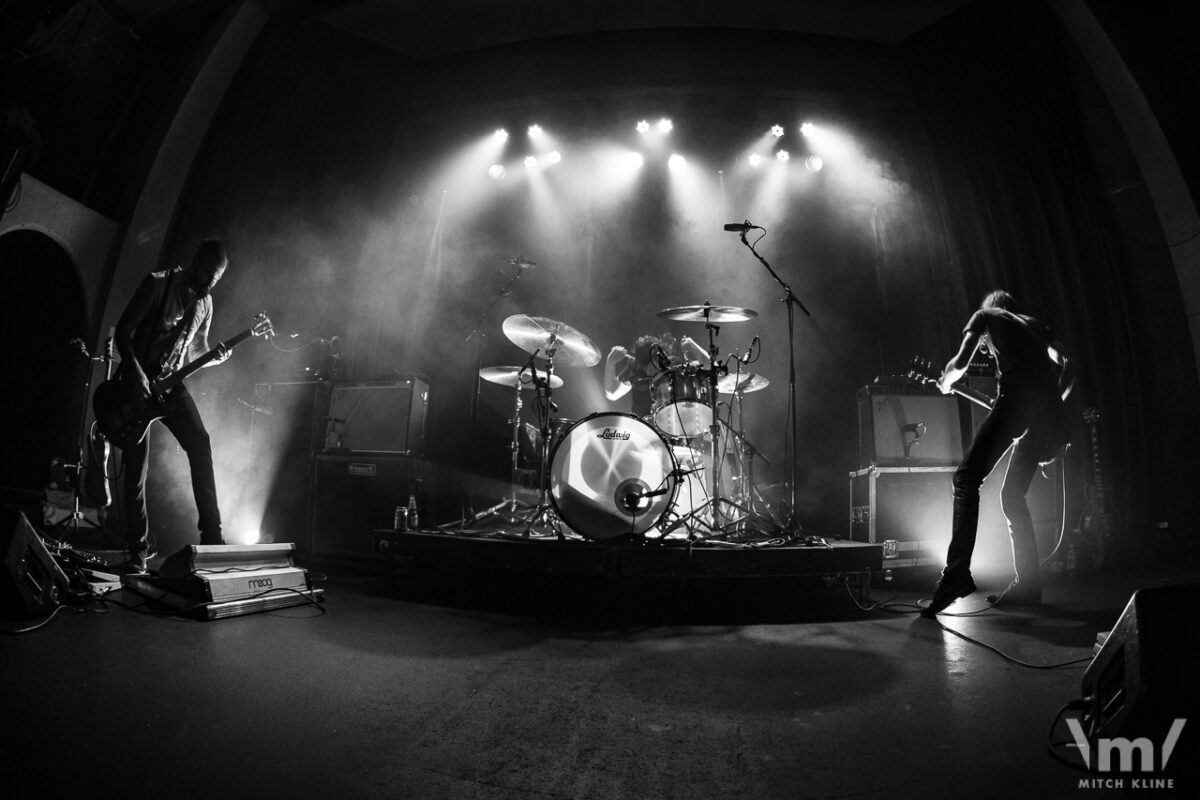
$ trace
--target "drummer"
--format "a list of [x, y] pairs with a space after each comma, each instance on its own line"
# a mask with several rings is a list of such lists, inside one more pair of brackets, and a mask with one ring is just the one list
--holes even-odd
[[616, 401], [631, 391], [631, 413], [639, 417], [648, 417], [652, 412], [651, 386], [655, 377], [666, 370], [690, 362], [707, 363], [708, 355], [706, 350], [686, 335], [678, 343], [672, 333], [664, 332], [661, 336], [645, 335], [639, 337], [633, 345], [632, 354], [626, 347], [618, 345], [613, 347], [606, 358], [603, 385], [607, 400]]

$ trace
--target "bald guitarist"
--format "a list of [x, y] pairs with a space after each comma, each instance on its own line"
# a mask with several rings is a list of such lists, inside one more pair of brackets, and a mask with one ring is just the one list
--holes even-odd
[[1008, 450], [1013, 449], [1001, 492], [1002, 509], [1009, 523], [1016, 578], [997, 602], [1036, 604], [1042, 600], [1035, 532], [1025, 497], [1039, 464], [1052, 460], [1066, 443], [1066, 422], [1062, 404], [1073, 388], [1073, 370], [1063, 347], [1043, 322], [1022, 312], [1011, 295], [1001, 290], [990, 292], [966, 325], [958, 352], [948, 361], [936, 383], [943, 393], [951, 394], [985, 337], [998, 362], [999, 395], [954, 476], [953, 526], [946, 564], [929, 606], [920, 613], [931, 618], [958, 599], [976, 591], [970, 570], [979, 514], [979, 491], [984, 480]]
[[[189, 265], [152, 273], [143, 279], [118, 322], [114, 339], [122, 359], [117, 378], [134, 397], [149, 400], [154, 394], [153, 383], [158, 378], [176, 372], [208, 350], [208, 336], [213, 314], [212, 292], [230, 263], [225, 245], [217, 239], [202, 241]], [[187, 455], [198, 519], [201, 544], [224, 544], [209, 435], [195, 403], [182, 382], [172, 392], [161, 419]], [[124, 569], [129, 572], [146, 572], [150, 546], [146, 499], [149, 436], [148, 431], [135, 440], [125, 442], [122, 446], [124, 465], [123, 487], [129, 557]], [[204, 366], [225, 362], [231, 352], [222, 347]]]

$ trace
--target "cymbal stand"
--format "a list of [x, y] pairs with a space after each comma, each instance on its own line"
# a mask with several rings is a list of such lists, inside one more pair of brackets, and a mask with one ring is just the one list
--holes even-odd
[[[560, 540], [564, 538], [557, 515], [549, 499], [548, 475], [549, 469], [549, 451], [551, 432], [550, 420], [551, 412], [557, 409], [552, 399], [552, 382], [554, 371], [554, 356], [557, 349], [557, 335], [550, 334], [545, 356], [546, 364], [544, 372], [533, 367], [533, 380], [537, 396], [536, 406], [540, 435], [538, 464], [539, 488], [537, 504], [526, 513], [526, 525], [522, 534], [523, 538], [529, 538], [534, 527], [540, 525], [552, 529]], [[531, 359], [531, 363], [537, 355], [536, 350]]]
[[786, 480], [789, 490], [788, 516], [783, 526], [783, 533], [789, 537], [798, 536], [803, 532], [796, 513], [797, 504], [796, 495], [796, 461], [798, 450], [797, 437], [796, 384], [795, 346], [795, 318], [794, 311], [797, 306], [807, 317], [812, 315], [795, 295], [789, 285], [783, 281], [766, 260], [756, 250], [748, 240], [746, 230], [741, 230], [740, 237], [742, 242], [763, 265], [784, 290], [785, 294], [781, 301], [787, 304], [789, 356], [789, 382], [788, 386], [789, 410], [789, 426], [788, 451], [786, 461]]
[[[688, 526], [689, 540], [715, 538], [724, 534], [727, 528], [739, 524], [746, 516], [732, 519], [726, 524], [722, 508], [727, 505], [748, 516], [751, 511], [738, 503], [720, 494], [720, 423], [717, 399], [718, 395], [717, 387], [719, 373], [724, 368], [719, 361], [719, 351], [716, 341], [721, 326], [706, 321], [705, 326], [709, 339], [709, 364], [708, 375], [710, 404], [712, 416], [709, 428], [710, 442], [710, 462], [712, 466], [711, 484], [708, 498], [700, 505], [668, 526], [664, 533], [669, 533], [682, 525]], [[709, 526], [711, 533], [707, 536], [697, 536], [695, 529], [690, 523], [698, 518], [705, 509], [711, 509], [712, 520]]]
[[[517, 498], [519, 467], [520, 431], [522, 423], [521, 412], [524, 404], [520, 394], [523, 388], [522, 378], [526, 370], [531, 370], [536, 381], [535, 352], [518, 374], [514, 390], [514, 409], [512, 423], [510, 490], [510, 496], [473, 515], [469, 521], [474, 523], [497, 515], [510, 525], [518, 520], [517, 511], [520, 506], [527, 504]], [[507, 513], [499, 513], [507, 506]]]

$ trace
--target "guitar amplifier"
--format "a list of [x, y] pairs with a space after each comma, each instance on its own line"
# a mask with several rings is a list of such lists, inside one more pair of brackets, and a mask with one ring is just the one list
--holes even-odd
[[423, 458], [426, 450], [425, 429], [430, 384], [423, 376], [411, 375], [384, 380], [343, 382], [336, 384], [332, 391], [325, 448], [327, 453], [372, 454], [400, 455]]
[[861, 388], [857, 393], [858, 411], [858, 448], [860, 469], [872, 466], [912, 467], [921, 466], [957, 466], [963, 458], [963, 432], [959, 400], [953, 396], [943, 395], [935, 389], [924, 390], [913, 385], [889, 386], [875, 384]]

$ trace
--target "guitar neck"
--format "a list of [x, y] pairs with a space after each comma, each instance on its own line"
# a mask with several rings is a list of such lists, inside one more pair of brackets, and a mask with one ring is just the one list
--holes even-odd
[[170, 375], [160, 383], [159, 388], [164, 391], [171, 389], [202, 368], [219, 356], [223, 350], [228, 351], [250, 338], [254, 335], [254, 328], [251, 327], [224, 341], [197, 358], [178, 371]]
[[990, 410], [993, 405], [992, 399], [987, 395], [979, 390], [968, 387], [953, 386], [952, 392], [977, 404], [986, 409]]

